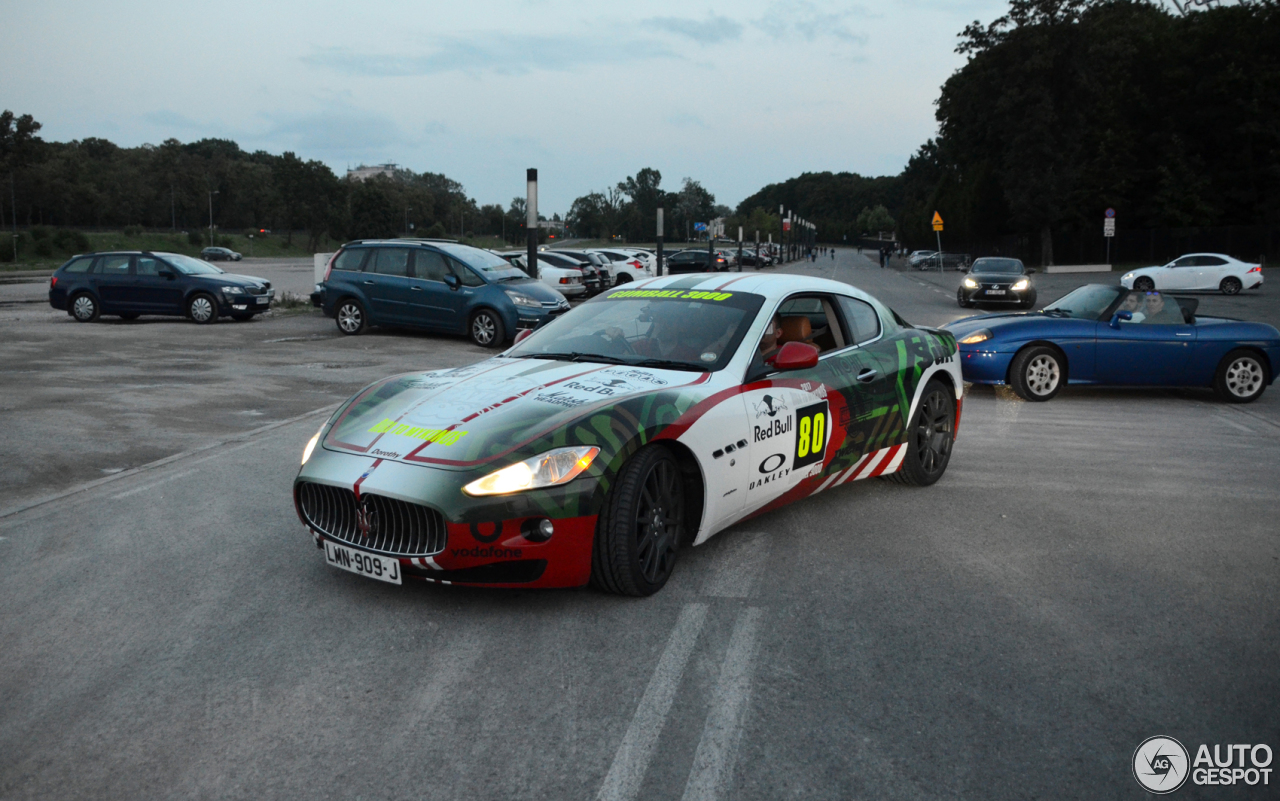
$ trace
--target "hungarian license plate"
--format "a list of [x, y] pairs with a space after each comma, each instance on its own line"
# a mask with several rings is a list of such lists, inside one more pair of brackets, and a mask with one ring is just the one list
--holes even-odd
[[256, 298], [256, 304], [263, 305], [269, 303], [269, 297], [265, 296], [260, 296]]
[[403, 584], [399, 561], [392, 557], [372, 555], [324, 540], [324, 548], [326, 560], [332, 566], [378, 580], [398, 585]]
[[989, 289], [986, 294], [991, 295], [1005, 295], [1007, 290], [1002, 289]]

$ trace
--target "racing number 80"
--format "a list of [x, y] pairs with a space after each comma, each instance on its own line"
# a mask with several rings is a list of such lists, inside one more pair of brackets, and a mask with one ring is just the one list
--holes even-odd
[[797, 410], [797, 432], [795, 456], [792, 469], [798, 469], [822, 461], [825, 455], [826, 441], [826, 424], [828, 405], [826, 400]]

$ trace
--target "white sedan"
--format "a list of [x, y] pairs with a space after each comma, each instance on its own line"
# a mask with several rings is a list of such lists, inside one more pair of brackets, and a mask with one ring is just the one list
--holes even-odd
[[[584, 296], [587, 291], [582, 271], [576, 268], [560, 267], [539, 261], [539, 277], [541, 281], [553, 287], [567, 298], [576, 298]], [[527, 251], [508, 251], [494, 253], [520, 269], [527, 271]]]
[[1262, 285], [1263, 277], [1260, 264], [1244, 262], [1223, 254], [1209, 253], [1186, 254], [1165, 265], [1143, 268], [1127, 272], [1121, 277], [1121, 283], [1124, 287], [1141, 291], [1164, 290], [1185, 290], [1220, 291], [1225, 294], [1234, 295], [1245, 289], [1256, 289]]

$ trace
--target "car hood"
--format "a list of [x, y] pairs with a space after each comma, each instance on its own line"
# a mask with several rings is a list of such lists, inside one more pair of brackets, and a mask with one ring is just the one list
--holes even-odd
[[246, 287], [253, 286], [265, 286], [269, 288], [271, 285], [270, 281], [261, 278], [236, 274], [224, 273], [223, 274], [190, 276], [194, 278], [198, 278], [223, 285]]
[[531, 278], [522, 278], [517, 280], [505, 281], [495, 284], [500, 288], [513, 290], [529, 296], [541, 302], [558, 302], [565, 299], [560, 293], [539, 280]]
[[991, 282], [1012, 283], [1024, 279], [1031, 280], [1031, 276], [1024, 274], [998, 273], [989, 273], [975, 272], [971, 271], [966, 276], [980, 281]]
[[[496, 358], [465, 367], [394, 376], [367, 387], [341, 410], [322, 442], [325, 449], [442, 468], [465, 469], [494, 460], [608, 406], [639, 399], [648, 394], [673, 392], [681, 397], [676, 407], [685, 407], [706, 394], [706, 373], [634, 368], [626, 366], [530, 359]], [[608, 430], [593, 433], [607, 438]]]

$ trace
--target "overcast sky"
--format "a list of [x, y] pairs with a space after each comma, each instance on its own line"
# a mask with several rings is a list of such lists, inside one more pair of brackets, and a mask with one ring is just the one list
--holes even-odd
[[564, 212], [576, 196], [607, 187], [647, 166], [661, 170], [664, 188], [675, 189], [684, 176], [694, 177], [730, 207], [763, 186], [809, 171], [851, 171], [867, 175], [896, 174], [936, 128], [933, 104], [941, 84], [964, 60], [953, 52], [959, 31], [975, 18], [987, 23], [1005, 12], [1006, 0], [869, 0], [865, 3], [753, 0], [731, 2], [567, 2], [560, 0], [466, 0], [448, 3], [375, 0], [184, 3], [179, 0], [124, 0], [118, 3], [9, 0], [0, 38], [0, 106], [36, 116], [46, 139], [61, 141], [97, 136], [125, 145], [215, 137], [235, 139], [246, 150], [286, 151], [325, 162], [341, 175], [348, 165], [392, 161], [418, 172], [440, 172], [462, 183], [477, 202], [506, 204], [524, 192], [524, 168], [540, 168], [540, 210]]

